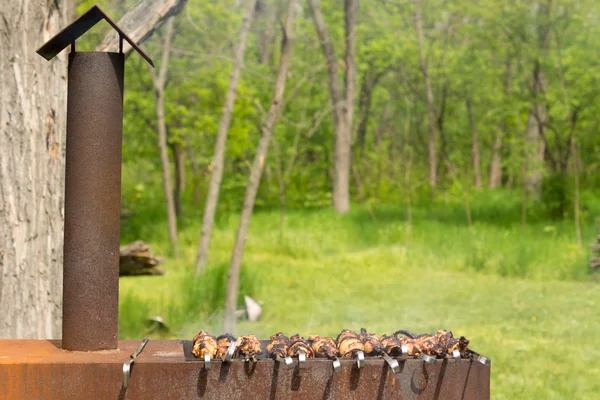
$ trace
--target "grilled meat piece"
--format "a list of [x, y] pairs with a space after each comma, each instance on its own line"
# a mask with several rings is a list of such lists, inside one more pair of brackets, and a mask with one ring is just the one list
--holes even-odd
[[287, 352], [288, 356], [295, 357], [293, 356], [298, 356], [301, 351], [305, 353], [307, 358], [311, 358], [314, 357], [314, 352], [311, 347], [309, 343], [297, 334], [290, 337], [289, 343], [289, 347]]
[[[413, 334], [407, 331], [403, 330], [399, 330], [394, 333], [393, 336], [398, 339], [401, 345], [404, 344], [407, 346], [408, 350], [407, 355], [412, 356], [420, 356], [421, 350]], [[399, 335], [403, 335], [403, 337], [398, 337]]]
[[202, 330], [193, 338], [193, 348], [192, 353], [198, 358], [204, 358], [204, 354], [209, 354], [211, 358], [214, 358], [217, 353], [218, 346], [217, 345], [217, 340], [213, 336]]
[[447, 350], [444, 345], [440, 341], [440, 337], [435, 335], [427, 334], [422, 334], [415, 339], [416, 343], [420, 349], [420, 351], [428, 355], [436, 357], [441, 356], [447, 354]]
[[364, 346], [364, 350], [366, 355], [371, 356], [375, 356], [380, 355], [384, 351], [384, 347], [381, 342], [379, 336], [375, 334], [369, 333], [363, 328], [361, 328], [360, 338]]
[[317, 335], [312, 335], [308, 337], [311, 343], [311, 347], [314, 352], [315, 357], [320, 357], [335, 358], [337, 355], [337, 347], [335, 342], [332, 338], [328, 337], [321, 337]]
[[270, 337], [271, 341], [267, 344], [266, 349], [268, 353], [272, 358], [276, 358], [278, 356], [282, 358], [286, 356], [289, 345], [289, 338], [280, 332]]
[[365, 350], [364, 344], [362, 342], [358, 334], [355, 332], [345, 329], [340, 333], [336, 339], [340, 356], [347, 358], [351, 358], [356, 352]]
[[236, 341], [235, 337], [228, 333], [224, 333], [226, 334], [221, 335], [216, 339], [217, 341], [217, 345], [218, 347], [216, 355], [217, 358], [221, 358], [225, 356], [227, 352], [229, 346]]
[[453, 337], [449, 339], [445, 346], [446, 346], [448, 355], [449, 354], [453, 354], [452, 353], [456, 348], [460, 353], [462, 355], [467, 351], [469, 342], [464, 336], [461, 336], [461, 337], [457, 339]]
[[398, 356], [402, 355], [401, 344], [400, 340], [394, 336], [382, 335], [380, 339], [381, 343], [384, 348], [385, 353], [391, 356]]
[[258, 354], [262, 354], [262, 351], [260, 343], [254, 335], [250, 334], [251, 335], [243, 336], [239, 337], [236, 342], [236, 352], [242, 355], [247, 359], [253, 357]]

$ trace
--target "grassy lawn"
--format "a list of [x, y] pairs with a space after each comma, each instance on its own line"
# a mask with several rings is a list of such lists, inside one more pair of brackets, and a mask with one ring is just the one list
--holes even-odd
[[[600, 393], [600, 351], [597, 333], [600, 329], [600, 289], [587, 273], [588, 250], [577, 247], [571, 221], [550, 222], [534, 220], [522, 229], [519, 215], [502, 206], [495, 209], [489, 206], [473, 209], [473, 227], [467, 227], [461, 208], [441, 207], [415, 209], [413, 226], [407, 226], [404, 209], [380, 207], [371, 212], [357, 207], [349, 214], [341, 217], [328, 210], [292, 212], [287, 216], [283, 232], [279, 232], [279, 214], [275, 211], [260, 212], [253, 219], [245, 253], [240, 295], [247, 294], [263, 302], [263, 315], [258, 323], [240, 322], [236, 334], [253, 333], [264, 339], [275, 332], [336, 335], [342, 328], [367, 328], [378, 333], [389, 333], [401, 328], [423, 333], [443, 328], [471, 339], [473, 348], [493, 359], [492, 392], [494, 399], [534, 399], [593, 398]], [[199, 229], [198, 223], [183, 224], [180, 237], [183, 254], [180, 260], [167, 259], [165, 277], [121, 278], [121, 337], [139, 339], [145, 334], [144, 319], [156, 315], [163, 316], [171, 330], [168, 336], [175, 338], [190, 338], [201, 328], [220, 334], [221, 312], [227, 268], [237, 222], [235, 214], [220, 217], [212, 241], [211, 265], [198, 280], [191, 275]], [[167, 254], [168, 248], [161, 223], [150, 226], [134, 222], [124, 229], [124, 240], [141, 238], [151, 243], [157, 254]], [[595, 234], [594, 222], [590, 218], [584, 225], [584, 244], [591, 243]]]

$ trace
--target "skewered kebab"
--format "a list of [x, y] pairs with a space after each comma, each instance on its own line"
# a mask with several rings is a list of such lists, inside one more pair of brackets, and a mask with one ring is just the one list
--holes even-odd
[[312, 335], [308, 337], [311, 344], [311, 347], [314, 353], [315, 357], [326, 357], [333, 360], [334, 371], [341, 369], [341, 364], [337, 356], [337, 347], [335, 341], [330, 337], [321, 337], [318, 335]]
[[271, 341], [267, 344], [266, 348], [269, 355], [277, 361], [285, 363], [288, 367], [288, 368], [292, 366], [292, 359], [287, 354], [289, 346], [289, 338], [280, 332], [270, 337]]
[[220, 358], [225, 361], [233, 356], [233, 354], [228, 355], [228, 350], [232, 343], [236, 343], [236, 338], [229, 334], [228, 332], [217, 337], [217, 344], [218, 348], [217, 350], [216, 357]]
[[330, 337], [321, 337], [318, 335], [312, 335], [308, 337], [311, 343], [311, 347], [316, 357], [326, 357], [332, 359], [337, 357], [337, 347], [335, 341]]
[[217, 341], [215, 337], [202, 330], [193, 338], [193, 348], [192, 352], [196, 358], [203, 358], [205, 362], [207, 369], [212, 358], [216, 356], [218, 349]]
[[369, 356], [379, 356], [383, 357], [390, 367], [394, 373], [398, 373], [400, 368], [398, 362], [398, 361], [391, 358], [389, 354], [386, 353], [386, 348], [383, 344], [380, 337], [376, 334], [368, 333], [365, 328], [361, 328], [361, 332], [360, 337], [364, 345], [366, 354]]
[[381, 342], [379, 336], [375, 334], [369, 333], [363, 328], [361, 328], [361, 333], [359, 337], [363, 344], [365, 353], [368, 356], [377, 356], [382, 354], [384, 350], [384, 347]]
[[249, 360], [256, 361], [255, 355], [262, 354], [262, 351], [260, 343], [256, 337], [252, 334], [245, 336], [240, 336], [236, 341], [236, 352], [241, 355], [247, 361]]
[[302, 364], [306, 361], [306, 358], [314, 358], [314, 352], [308, 342], [298, 334], [291, 336], [290, 338], [288, 352], [287, 351], [288, 356], [293, 357], [298, 356], [299, 363]]
[[340, 356], [344, 358], [350, 358], [356, 356], [357, 360], [357, 364], [358, 368], [362, 368], [364, 361], [364, 352], [365, 348], [363, 343], [357, 333], [346, 329], [344, 329], [338, 336], [336, 340]]
[[382, 335], [380, 341], [384, 348], [384, 352], [390, 356], [402, 356], [402, 344], [400, 340], [394, 336]]

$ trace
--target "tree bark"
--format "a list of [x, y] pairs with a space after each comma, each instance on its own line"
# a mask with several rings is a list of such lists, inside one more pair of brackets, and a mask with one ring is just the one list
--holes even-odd
[[380, 79], [388, 70], [387, 68], [381, 71], [374, 72], [372, 66], [365, 74], [361, 86], [359, 97], [359, 101], [357, 137], [358, 145], [361, 151], [364, 151], [367, 130], [370, 117], [372, 101], [372, 94]]
[[482, 180], [480, 164], [479, 137], [479, 133], [475, 116], [473, 110], [472, 104], [470, 99], [467, 99], [466, 102], [471, 130], [472, 134], [472, 157], [473, 173], [474, 185], [477, 190], [482, 189]]
[[[524, 188], [533, 199], [539, 200], [541, 196], [543, 169], [544, 170], [545, 143], [543, 138], [547, 117], [547, 108], [545, 102], [545, 96], [547, 83], [541, 67], [541, 61], [539, 58], [534, 61], [533, 73], [530, 81], [530, 88], [533, 99], [531, 109], [528, 116], [525, 138], [525, 177]], [[539, 10], [537, 15], [544, 20], [537, 26], [539, 46], [544, 56], [547, 56], [549, 46], [550, 34], [550, 18], [551, 0], [544, 2], [538, 1]]]
[[414, 0], [415, 12], [415, 27], [417, 32], [417, 36], [419, 52], [419, 59], [421, 72], [423, 76], [426, 93], [428, 124], [428, 149], [429, 165], [430, 195], [434, 199], [437, 182], [436, 150], [435, 118], [434, 100], [428, 68], [424, 53], [424, 42], [422, 28], [422, 20], [420, 6], [420, 0]]
[[162, 178], [168, 224], [168, 231], [170, 240], [175, 256], [179, 257], [179, 252], [177, 236], [177, 220], [170, 171], [170, 165], [168, 153], [167, 135], [167, 131], [165, 115], [165, 89], [171, 43], [173, 32], [174, 18], [167, 20], [166, 31], [162, 47], [162, 54], [160, 67], [157, 76], [152, 75], [156, 102], [157, 125], [158, 131], [158, 142], [162, 171]]
[[208, 257], [210, 241], [219, 195], [223, 172], [226, 143], [235, 101], [237, 94], [237, 89], [241, 72], [248, 33], [252, 19], [257, 0], [248, 0], [243, 20], [238, 39], [238, 44], [235, 50], [233, 67], [222, 111], [216, 139], [213, 162], [213, 166], [206, 200], [195, 268], [196, 274], [199, 274], [205, 267]]
[[270, 48], [269, 46], [271, 37], [270, 10], [266, 0], [257, 0], [255, 8], [255, 15], [257, 28], [258, 44], [258, 62], [264, 65], [268, 64], [270, 55]]
[[[506, 117], [504, 114], [501, 122], [497, 128], [492, 149], [492, 158], [490, 167], [489, 182], [489, 188], [494, 189], [500, 187], [502, 184], [502, 149], [504, 134], [506, 127]], [[508, 58], [506, 64], [506, 71], [504, 92], [506, 96], [506, 102], [508, 98], [511, 92], [512, 72], [512, 63], [510, 58]]]
[[185, 188], [185, 152], [182, 145], [178, 143], [172, 143], [171, 148], [175, 163], [174, 162], [175, 170], [175, 179], [174, 200], [176, 216], [179, 218], [183, 217], [182, 200], [181, 202], [182, 193]]
[[268, 152], [269, 145], [277, 119], [281, 110], [281, 104], [285, 87], [289, 62], [291, 55], [292, 34], [295, 6], [295, 0], [290, 0], [282, 40], [280, 61], [276, 79], [273, 97], [267, 116], [261, 128], [261, 135], [251, 169], [249, 181], [245, 195], [244, 202], [228, 273], [227, 289], [225, 305], [225, 316], [223, 330], [227, 332], [234, 332], [236, 320], [235, 312], [239, 288], [239, 278], [244, 247], [256, 197]]
[[345, 44], [346, 48], [345, 61], [346, 66], [344, 78], [344, 84], [343, 94], [340, 85], [335, 52], [317, 0], [308, 0], [316, 31], [319, 37], [327, 65], [329, 80], [330, 99], [333, 108], [334, 146], [334, 159], [332, 184], [333, 188], [333, 206], [337, 212], [342, 213], [349, 211], [350, 207], [350, 191], [351, 139], [355, 92], [356, 69], [355, 60], [356, 27], [358, 0], [345, 0]]
[[[186, 0], [140, 0], [116, 23], [135, 43], [139, 45], [146, 41], [169, 17], [174, 16], [180, 12], [188, 1]], [[119, 48], [119, 37], [118, 33], [111, 29], [105, 36], [103, 42], [97, 46], [97, 51], [117, 52]], [[131, 53], [132, 47], [124, 40], [123, 47], [123, 51], [127, 57]]]
[[69, 1], [63, 0], [52, 1], [40, 0], [3, 0], [0, 4], [0, 72], [0, 197], [0, 338], [34, 339], [59, 339], [61, 334], [62, 299], [64, 168], [66, 128], [67, 60], [66, 50], [49, 62], [36, 54], [35, 50], [66, 26], [70, 17]]

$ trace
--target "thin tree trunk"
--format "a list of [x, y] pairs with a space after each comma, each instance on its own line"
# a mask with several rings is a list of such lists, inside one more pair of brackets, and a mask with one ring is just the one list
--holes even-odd
[[269, 62], [270, 51], [269, 45], [271, 37], [271, 24], [270, 18], [273, 13], [269, 10], [270, 6], [266, 0], [257, 0], [255, 8], [255, 14], [257, 30], [259, 55], [258, 62], [265, 65]]
[[580, 248], [582, 247], [582, 235], [581, 231], [580, 210], [580, 179], [579, 174], [580, 174], [578, 145], [576, 144], [576, 140], [572, 140], [572, 149], [573, 159], [575, 188], [574, 199], [574, 220], [576, 233], [576, 237], [577, 243]]
[[330, 99], [334, 110], [333, 116], [334, 136], [334, 159], [332, 183], [333, 187], [333, 205], [336, 211], [340, 213], [347, 212], [350, 208], [350, 195], [351, 139], [356, 72], [355, 59], [356, 25], [356, 17], [358, 5], [358, 0], [345, 0], [345, 37], [346, 51], [345, 62], [346, 66], [344, 79], [345, 85], [343, 94], [340, 85], [335, 53], [317, 0], [307, 0], [311, 11], [316, 30], [319, 37], [328, 68], [329, 80]]
[[[525, 169], [525, 189], [532, 198], [539, 200], [541, 196], [542, 182], [542, 178], [544, 167], [544, 158], [546, 147], [543, 138], [547, 116], [547, 108], [545, 102], [545, 95], [547, 87], [547, 83], [541, 68], [541, 60], [535, 59], [534, 66], [530, 86], [533, 99], [532, 106], [528, 117], [525, 141], [526, 146]], [[549, 43], [550, 39], [550, 13], [552, 0], [547, 0], [544, 2], [538, 0], [538, 16], [544, 20], [537, 26], [539, 46], [544, 57], [548, 56]]]
[[195, 268], [196, 274], [199, 274], [205, 267], [208, 257], [210, 241], [219, 195], [224, 165], [225, 148], [238, 86], [246, 45], [247, 38], [255, 7], [257, 0], [248, 0], [248, 1], [238, 39], [238, 43], [235, 51], [233, 67], [221, 115], [221, 119], [219, 124], [215, 146], [212, 171], [206, 200]]
[[[492, 158], [490, 167], [489, 182], [489, 188], [494, 189], [500, 187], [502, 184], [502, 149], [504, 134], [506, 127], [506, 116], [503, 115], [501, 123], [497, 128], [492, 149]], [[505, 84], [504, 91], [507, 102], [511, 92], [512, 72], [512, 63], [510, 58], [508, 58], [506, 64]]]
[[359, 113], [357, 133], [357, 140], [360, 151], [364, 151], [367, 130], [371, 112], [372, 98], [373, 92], [379, 81], [388, 69], [378, 72], [374, 72], [371, 70], [367, 71], [362, 81], [359, 97], [359, 108], [358, 113]]
[[472, 159], [473, 171], [474, 185], [477, 190], [482, 190], [482, 180], [480, 164], [479, 138], [479, 134], [476, 120], [470, 99], [467, 99], [466, 102], [472, 135]]
[[173, 251], [177, 258], [179, 255], [179, 251], [177, 237], [177, 222], [175, 204], [175, 200], [173, 194], [170, 170], [170, 165], [168, 153], [167, 132], [165, 113], [165, 89], [172, 37], [173, 35], [174, 19], [172, 18], [166, 22], [166, 31], [162, 47], [162, 51], [161, 64], [157, 76], [152, 74], [156, 104], [156, 108], [158, 135], [158, 145], [159, 149], [162, 173], [163, 192], [164, 192], [168, 226], [168, 232]]
[[[180, 12], [188, 1], [186, 0], [146, 0], [142, 1], [138, 1], [116, 24], [123, 29], [134, 42], [139, 45], [143, 43], [166, 21]], [[97, 51], [117, 52], [119, 49], [119, 35], [115, 30], [111, 29], [105, 36], [102, 43], [96, 47]], [[123, 51], [127, 57], [134, 50], [127, 42], [123, 42]]]
[[61, 334], [62, 298], [64, 166], [66, 129], [67, 61], [68, 54], [65, 50], [49, 63], [35, 53], [36, 49], [66, 26], [71, 16], [68, 1], [60, 0], [50, 2], [45, 0], [1, 0], [0, 8], [0, 111], [0, 338], [27, 339], [59, 339]]
[[171, 148], [175, 162], [175, 179], [174, 200], [176, 215], [179, 218], [183, 217], [183, 212], [181, 199], [183, 190], [185, 189], [185, 153], [183, 148], [181, 144], [177, 143], [172, 143]]
[[428, 68], [424, 53], [424, 42], [422, 28], [422, 20], [420, 8], [420, 0], [414, 0], [415, 12], [415, 25], [417, 33], [417, 38], [418, 42], [420, 67], [423, 77], [426, 91], [428, 126], [428, 145], [429, 167], [430, 195], [434, 199], [437, 182], [436, 151], [435, 119], [434, 101], [430, 80]]
[[235, 311], [237, 303], [241, 265], [245, 243], [257, 193], [268, 152], [269, 145], [277, 119], [281, 110], [281, 104], [284, 92], [291, 53], [292, 31], [296, 0], [289, 0], [287, 17], [283, 33], [280, 61], [275, 84], [274, 93], [270, 108], [261, 130], [261, 135], [251, 169], [249, 181], [246, 191], [241, 215], [229, 268], [225, 306], [225, 316], [223, 330], [227, 332], [234, 332], [236, 320]]

